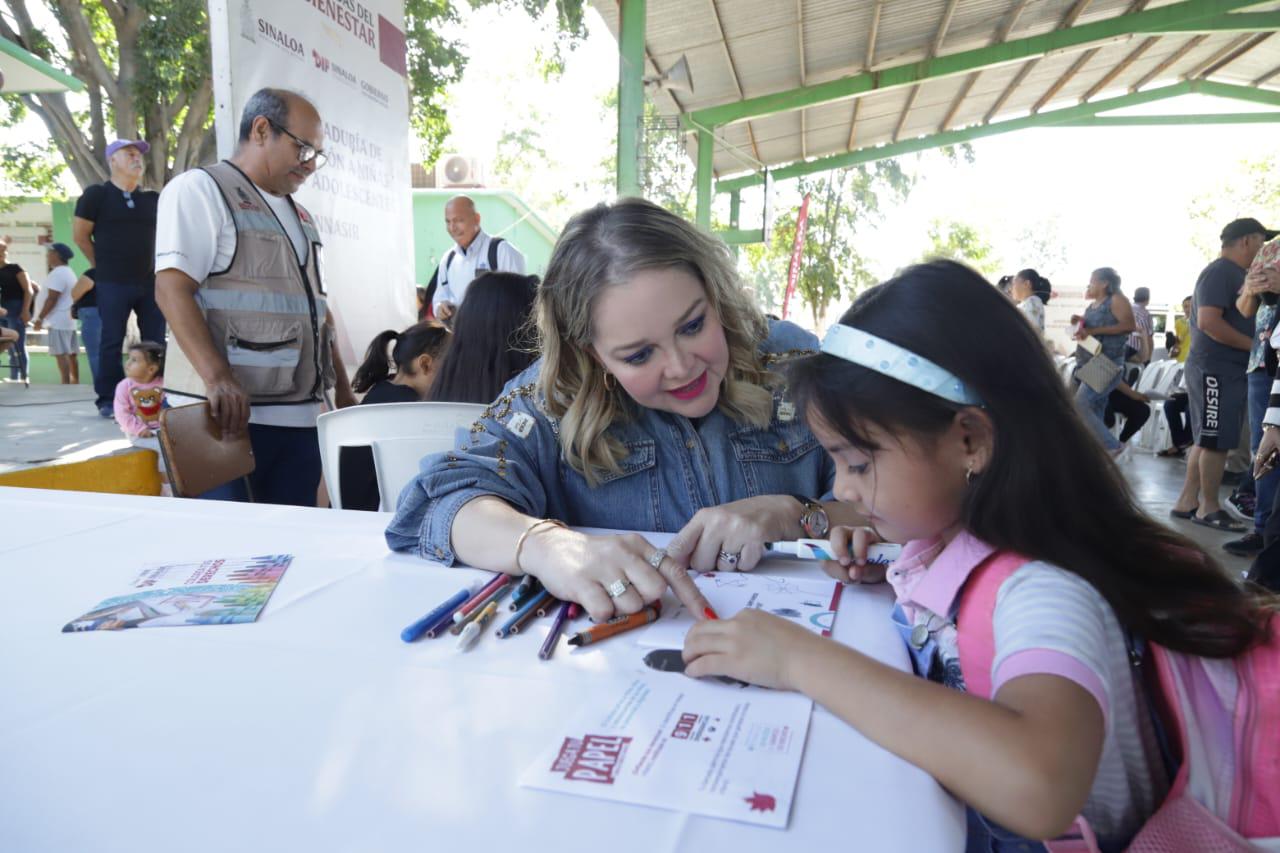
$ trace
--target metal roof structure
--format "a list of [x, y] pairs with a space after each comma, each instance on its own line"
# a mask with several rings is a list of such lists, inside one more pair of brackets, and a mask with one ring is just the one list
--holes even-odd
[[0, 92], [8, 94], [20, 93], [82, 91], [84, 87], [79, 80], [52, 66], [15, 43], [0, 37]]
[[[658, 91], [653, 98], [661, 112], [676, 116], [698, 144], [700, 224], [708, 225], [712, 180], [718, 192], [733, 192], [762, 182], [765, 168], [781, 179], [1029, 127], [1057, 125], [1160, 124], [1280, 121], [1280, 111], [1258, 112], [1259, 106], [1280, 108], [1280, 3], [1245, 0], [592, 0], [619, 41], [626, 78], [626, 51], [639, 49], [624, 23], [624, 11], [640, 22], [645, 71], [651, 75], [687, 56], [694, 84], [693, 93]], [[1190, 94], [1210, 95], [1250, 103], [1243, 113], [1111, 113]]]

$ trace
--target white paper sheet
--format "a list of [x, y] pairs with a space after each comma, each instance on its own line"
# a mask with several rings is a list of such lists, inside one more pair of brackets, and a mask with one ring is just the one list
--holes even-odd
[[[695, 582], [720, 618], [729, 618], [745, 608], [763, 609], [824, 636], [829, 636], [843, 586], [833, 580], [776, 576], [737, 572], [731, 573], [710, 572], [695, 576]], [[682, 648], [686, 634], [695, 622], [694, 616], [668, 595], [660, 619], [636, 634], [636, 643], [651, 648]]]
[[618, 681], [590, 696], [588, 709], [551, 737], [548, 747], [519, 779], [522, 786], [683, 811], [778, 828], [787, 827], [813, 703], [802, 695], [693, 679], [677, 673], [643, 675], [632, 681]]

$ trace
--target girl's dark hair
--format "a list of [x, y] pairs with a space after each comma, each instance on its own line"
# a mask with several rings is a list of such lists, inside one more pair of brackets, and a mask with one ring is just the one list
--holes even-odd
[[[1278, 601], [1256, 588], [1242, 588], [1200, 547], [1148, 517], [1137, 504], [1115, 465], [1080, 417], [1042, 342], [1016, 309], [975, 272], [953, 261], [937, 261], [913, 267], [861, 296], [840, 322], [897, 344], [953, 373], [984, 400], [983, 410], [995, 426], [990, 464], [966, 489], [961, 522], [972, 534], [997, 548], [1054, 564], [1087, 580], [1109, 602], [1123, 625], [1170, 649], [1210, 657], [1232, 657], [1267, 635], [1266, 618]], [[949, 427], [961, 406], [838, 357], [823, 354], [793, 362], [789, 374], [792, 398], [809, 419], [815, 418], [866, 453], [878, 449], [867, 429], [874, 426], [892, 436], [913, 435], [926, 443]]]
[[427, 398], [431, 401], [489, 403], [496, 398], [506, 382], [529, 366], [537, 357], [534, 341], [537, 336], [530, 323], [539, 281], [538, 277], [505, 272], [489, 272], [478, 277], [468, 285], [463, 303], [459, 306], [454, 321], [453, 343], [439, 368]]
[[[416, 324], [401, 332], [386, 330], [377, 335], [370, 344], [364, 358], [352, 381], [352, 389], [358, 393], [366, 393], [377, 383], [393, 376], [391, 365], [412, 372], [412, 363], [420, 356], [425, 354], [434, 359], [438, 358], [448, 345], [450, 336], [447, 328], [436, 322], [430, 321]], [[395, 344], [388, 358], [388, 346], [393, 340]]]
[[1033, 268], [1029, 268], [1019, 271], [1015, 277], [1020, 277], [1030, 282], [1032, 285], [1033, 294], [1039, 297], [1043, 304], [1047, 305], [1052, 297], [1052, 289], [1050, 280], [1042, 276]]
[[165, 347], [161, 344], [153, 341], [143, 340], [128, 346], [128, 352], [137, 351], [142, 352], [146, 358], [148, 362], [156, 366], [158, 373], [163, 374], [164, 367]]

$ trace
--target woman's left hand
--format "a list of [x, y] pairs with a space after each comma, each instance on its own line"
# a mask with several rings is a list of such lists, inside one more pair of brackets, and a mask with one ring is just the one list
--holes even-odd
[[667, 554], [679, 564], [700, 571], [751, 571], [764, 556], [764, 542], [794, 538], [793, 527], [797, 530], [802, 508], [795, 499], [783, 494], [749, 498], [699, 510], [666, 547]]
[[744, 609], [731, 619], [699, 621], [687, 634], [682, 656], [686, 663], [685, 674], [694, 677], [724, 675], [766, 687], [795, 690], [794, 663], [802, 655], [807, 653], [805, 646], [819, 638], [805, 629], [787, 620], [757, 609]]

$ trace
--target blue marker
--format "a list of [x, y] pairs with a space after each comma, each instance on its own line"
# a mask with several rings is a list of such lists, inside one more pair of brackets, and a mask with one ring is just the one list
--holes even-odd
[[405, 643], [413, 642], [429, 631], [437, 624], [447, 619], [451, 619], [453, 613], [480, 588], [481, 584], [474, 584], [461, 590], [422, 618], [401, 631], [401, 638]]

